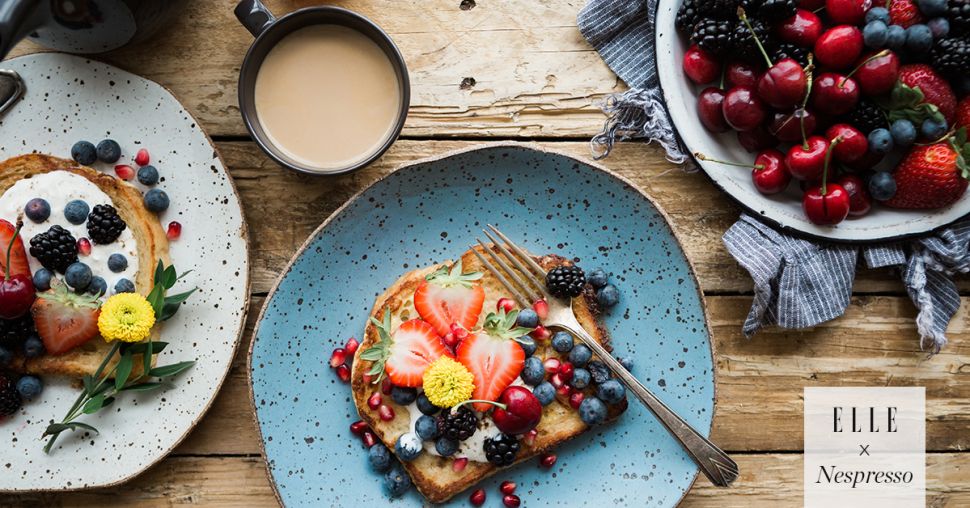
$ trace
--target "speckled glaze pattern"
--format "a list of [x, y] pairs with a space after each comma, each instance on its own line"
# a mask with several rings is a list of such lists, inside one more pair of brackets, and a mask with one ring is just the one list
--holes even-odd
[[[380, 476], [368, 468], [365, 449], [347, 428], [357, 417], [347, 385], [340, 382], [327, 363], [331, 351], [351, 336], [360, 336], [376, 296], [406, 271], [460, 255], [488, 223], [493, 223], [530, 251], [562, 253], [588, 268], [603, 266], [621, 290], [621, 303], [604, 317], [618, 355], [633, 356], [638, 377], [690, 423], [708, 435], [713, 415], [715, 392], [711, 344], [703, 303], [693, 271], [664, 216], [643, 193], [615, 175], [569, 157], [518, 146], [492, 146], [403, 167], [362, 192], [324, 223], [298, 253], [264, 306], [250, 354], [252, 395], [271, 479], [282, 503], [288, 506], [383, 506], [387, 501]], [[691, 486], [698, 469], [649, 411], [634, 401], [616, 424], [594, 429], [560, 448], [554, 470], [542, 471], [533, 460], [483, 482], [490, 498], [498, 497], [497, 484], [506, 479], [516, 479], [524, 505], [561, 506], [674, 506]], [[420, 506], [425, 500], [413, 490], [392, 505]], [[467, 506], [467, 492], [454, 497], [450, 505]]]
[[[27, 404], [18, 414], [0, 423], [0, 439], [4, 450], [0, 457], [0, 491], [74, 490], [116, 484], [133, 477], [164, 457], [188, 434], [209, 407], [228, 372], [245, 320], [249, 281], [247, 234], [239, 200], [231, 181], [210, 140], [180, 103], [162, 86], [106, 64], [64, 54], [44, 53], [4, 61], [3, 67], [17, 71], [26, 81], [26, 95], [0, 122], [0, 158], [41, 151], [69, 159], [72, 143], [84, 138], [95, 143], [108, 137], [119, 141], [127, 162], [139, 148], [147, 148], [162, 177], [158, 187], [170, 194], [171, 208], [160, 216], [163, 226], [176, 219], [184, 225], [181, 238], [171, 244], [171, 258], [179, 272], [191, 271], [176, 288], [199, 288], [173, 319], [162, 324], [161, 337], [171, 345], [158, 357], [162, 364], [194, 359], [198, 363], [179, 378], [174, 388], [160, 394], [124, 395], [110, 410], [81, 419], [101, 429], [101, 435], [82, 433], [62, 436], [51, 455], [43, 454], [41, 436], [48, 421], [61, 418], [79, 393], [69, 380], [48, 376], [42, 399]], [[97, 163], [93, 167], [111, 172], [111, 166]]]

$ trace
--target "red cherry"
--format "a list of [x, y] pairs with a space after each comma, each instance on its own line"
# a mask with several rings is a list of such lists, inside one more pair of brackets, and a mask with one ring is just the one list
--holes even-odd
[[892, 51], [885, 50], [865, 57], [862, 64], [858, 66], [853, 75], [858, 82], [863, 94], [874, 96], [890, 92], [897, 82], [900, 71], [900, 61], [898, 56]]
[[825, 0], [798, 0], [797, 4], [799, 8], [811, 11], [815, 11], [825, 6]]
[[492, 416], [497, 428], [507, 434], [515, 435], [524, 434], [535, 428], [541, 419], [542, 413], [542, 406], [532, 391], [520, 386], [510, 386], [502, 392]]
[[709, 131], [717, 133], [729, 131], [730, 127], [725, 120], [723, 110], [723, 103], [725, 95], [724, 90], [716, 87], [708, 87], [702, 91], [698, 97], [698, 103], [697, 108], [698, 116], [701, 122]]
[[862, 23], [865, 17], [866, 10], [867, 12], [872, 4], [872, 0], [826, 0], [825, 4], [827, 14], [832, 21], [839, 24], [848, 24], [857, 25]]
[[803, 209], [808, 219], [816, 225], [834, 225], [840, 223], [848, 216], [850, 208], [849, 196], [847, 192], [840, 184], [827, 184], [824, 195], [821, 186], [813, 186], [803, 195]]
[[730, 90], [724, 98], [722, 109], [725, 120], [733, 129], [740, 131], [749, 131], [759, 126], [765, 118], [766, 112], [765, 105], [752, 88], [744, 86], [737, 86]]
[[742, 147], [750, 153], [756, 153], [762, 150], [776, 146], [779, 140], [773, 136], [764, 126], [759, 126], [749, 131], [741, 132], [737, 132], [737, 138]]
[[781, 141], [790, 142], [802, 141], [803, 137], [802, 132], [804, 128], [805, 135], [810, 135], [814, 133], [817, 126], [817, 120], [815, 115], [811, 111], [803, 109], [797, 109], [790, 113], [782, 113], [778, 112], [774, 113], [772, 120], [768, 128], [768, 132]]
[[720, 63], [715, 56], [694, 44], [685, 53], [683, 61], [683, 69], [686, 75], [695, 83], [701, 85], [713, 82], [720, 75], [721, 67]]
[[850, 216], [861, 216], [867, 214], [871, 209], [871, 199], [869, 195], [865, 184], [862, 179], [854, 175], [844, 175], [838, 182], [848, 193], [850, 206], [849, 213]]
[[820, 18], [812, 10], [804, 9], [797, 9], [795, 15], [789, 18], [776, 27], [776, 33], [781, 40], [803, 47], [812, 47], [820, 36], [824, 27]]
[[789, 172], [794, 178], [805, 181], [811, 181], [816, 180], [821, 176], [824, 166], [825, 155], [829, 146], [829, 141], [820, 136], [810, 136], [805, 144], [796, 144], [790, 148], [785, 158], [785, 164]]
[[854, 127], [844, 123], [831, 126], [826, 132], [826, 139], [833, 140], [840, 137], [843, 140], [832, 148], [833, 157], [840, 162], [852, 162], [860, 159], [865, 155], [868, 150], [868, 144], [867, 137]]
[[738, 86], [747, 86], [753, 88], [757, 86], [757, 83], [762, 73], [761, 69], [750, 63], [739, 61], [733, 61], [726, 66], [725, 71], [725, 83], [731, 88]]
[[784, 154], [775, 149], [767, 149], [758, 154], [755, 160], [755, 166], [752, 171], [752, 176], [753, 182], [758, 191], [767, 195], [774, 194], [785, 190], [791, 181], [791, 177], [784, 163]]
[[[12, 269], [3, 271], [3, 275], [0, 279], [0, 319], [15, 319], [25, 315], [30, 309], [35, 299], [35, 289], [30, 275], [22, 272], [11, 276]], [[5, 245], [0, 246], [0, 251], [3, 257], [3, 263], [0, 268], [11, 267], [11, 257], [14, 250], [22, 251], [22, 241], [19, 236], [23, 225], [19, 219], [12, 237]]]
[[824, 32], [817, 40], [815, 46], [815, 57], [821, 65], [834, 70], [845, 69], [849, 67], [858, 59], [862, 52], [864, 43], [862, 33], [857, 27], [848, 25], [838, 25]]
[[479, 488], [472, 492], [469, 499], [470, 503], [474, 506], [481, 506], [485, 503], [486, 499], [486, 492], [483, 488]]
[[135, 163], [140, 166], [144, 166], [150, 163], [150, 157], [149, 153], [147, 149], [142, 148], [137, 151], [135, 158]]
[[801, 65], [793, 59], [787, 58], [773, 64], [759, 80], [757, 90], [760, 97], [767, 103], [773, 107], [783, 109], [794, 107], [802, 102], [807, 90], [807, 77]]
[[859, 99], [859, 88], [854, 80], [833, 72], [827, 72], [821, 74], [815, 79], [811, 95], [812, 107], [825, 114], [832, 115], [841, 115], [849, 112], [855, 107]]
[[506, 480], [501, 483], [499, 489], [500, 492], [507, 495], [514, 494], [517, 486], [515, 482]]

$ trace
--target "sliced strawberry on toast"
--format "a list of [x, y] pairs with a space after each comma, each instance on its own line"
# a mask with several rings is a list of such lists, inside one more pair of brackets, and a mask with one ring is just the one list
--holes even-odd
[[[22, 240], [19, 236], [14, 242], [10, 254], [10, 261], [9, 276], [24, 275], [31, 276], [31, 272], [25, 248]], [[5, 220], [0, 219], [0, 253], [4, 253], [0, 257], [0, 277], [8, 275], [8, 271], [6, 255], [7, 249], [16, 233], [16, 226]]]
[[[507, 314], [501, 309], [498, 313], [491, 313], [487, 316], [482, 330], [471, 334], [460, 343], [457, 350], [458, 360], [473, 374], [475, 387], [472, 399], [496, 401], [502, 393], [521, 373], [525, 358], [524, 349], [514, 340], [531, 332], [531, 329], [514, 326], [519, 311], [513, 311]], [[478, 411], [485, 412], [493, 406], [485, 403], [474, 403], [474, 408]]]
[[39, 294], [31, 309], [36, 330], [41, 339], [48, 354], [53, 355], [60, 355], [88, 342], [99, 335], [98, 322], [100, 311], [97, 296], [86, 294], [75, 294], [63, 284], [58, 284], [54, 289]]
[[462, 273], [462, 264], [460, 260], [449, 269], [443, 266], [426, 277], [417, 288], [413, 298], [415, 309], [423, 320], [431, 324], [441, 337], [450, 333], [452, 324], [456, 323], [468, 331], [475, 327], [484, 304], [485, 293], [478, 281], [483, 277], [481, 272]]
[[393, 385], [405, 387], [421, 387], [424, 371], [439, 357], [450, 354], [442, 344], [434, 328], [428, 323], [419, 319], [414, 319], [404, 322], [395, 330], [391, 331], [391, 315], [389, 309], [385, 309], [383, 323], [371, 317], [372, 322], [376, 325], [380, 335], [380, 343], [361, 353], [361, 358], [374, 362], [369, 373], [380, 377], [385, 372]]

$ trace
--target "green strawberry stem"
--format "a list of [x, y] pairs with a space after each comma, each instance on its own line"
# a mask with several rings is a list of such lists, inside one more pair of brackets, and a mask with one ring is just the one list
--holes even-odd
[[840, 89], [843, 88], [847, 80], [851, 77], [865, 65], [873, 60], [887, 56], [891, 53], [888, 49], [884, 49], [868, 58], [859, 64], [842, 79], [838, 85]]
[[23, 220], [18, 218], [15, 232], [7, 246], [6, 253], [5, 269], [4, 280], [9, 280], [11, 271], [10, 266], [11, 252], [14, 245], [23, 226]]
[[507, 405], [499, 402], [487, 400], [475, 399], [469, 399], [458, 404], [451, 409], [455, 410], [464, 405], [468, 404], [479, 403], [483, 403], [493, 405], [503, 410], [507, 410]]
[[811, 94], [813, 85], [813, 75], [814, 67], [813, 54], [808, 52], [808, 64], [805, 68], [806, 78], [806, 92], [802, 102], [801, 107], [803, 114], [799, 117], [800, 129], [803, 140], [803, 149], [808, 150], [809, 146], [807, 142], [807, 134], [805, 126], [805, 116], [804, 112]]
[[764, 164], [747, 164], [732, 162], [725, 161], [708, 157], [700, 152], [695, 152], [694, 155], [698, 160], [707, 161], [723, 164], [725, 165], [739, 167], [753, 169], [764, 169]]
[[755, 33], [751, 24], [746, 15], [744, 8], [739, 6], [737, 12], [738, 17], [739, 17], [751, 34], [760, 52], [764, 58], [769, 68], [774, 65], [761, 42]]
[[841, 135], [833, 139], [826, 151], [823, 168], [822, 182], [820, 190], [820, 194], [824, 197], [827, 193], [827, 177], [833, 151], [835, 147], [843, 141], [843, 137]]

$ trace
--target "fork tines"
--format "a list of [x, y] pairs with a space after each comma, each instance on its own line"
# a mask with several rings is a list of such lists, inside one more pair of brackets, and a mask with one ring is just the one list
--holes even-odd
[[[495, 249], [490, 248], [478, 238], [475, 238], [484, 252], [493, 260], [494, 264], [472, 246], [472, 251], [489, 271], [494, 274], [501, 284], [513, 294], [516, 299], [524, 308], [529, 307], [537, 300], [551, 298], [545, 291], [544, 280], [546, 273], [538, 263], [522, 249], [492, 225], [482, 231], [494, 245]], [[493, 236], [492, 231], [500, 238], [501, 242]], [[516, 268], [510, 267], [509, 262]], [[496, 248], [501, 255], [496, 253]]]

